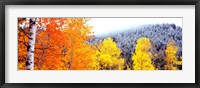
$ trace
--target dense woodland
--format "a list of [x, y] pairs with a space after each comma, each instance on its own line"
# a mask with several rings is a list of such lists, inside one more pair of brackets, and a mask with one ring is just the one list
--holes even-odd
[[92, 19], [86, 18], [18, 18], [18, 70], [182, 70], [182, 28], [173, 24], [149, 24], [139, 27], [135, 29], [126, 29], [123, 31], [110, 33], [109, 35], [100, 35], [96, 36], [92, 30], [93, 26], [86, 23]]
[[[151, 47], [149, 50], [153, 55], [157, 55], [152, 61], [154, 64], [154, 66], [158, 67], [161, 69], [165, 69], [164, 65], [166, 64], [166, 59], [165, 61], [166, 56], [166, 52], [165, 51], [167, 47], [167, 45], [170, 41], [173, 42], [178, 49], [178, 50], [175, 55], [177, 56], [177, 60], [180, 61], [181, 61], [182, 51], [182, 28], [173, 24], [148, 24], [134, 29], [130, 29], [120, 32], [111, 33], [107, 35], [104, 35], [98, 36], [89, 40], [89, 43], [92, 45], [104, 40], [105, 39], [110, 36], [113, 40], [121, 50], [122, 51], [120, 55], [125, 59], [125, 63], [131, 67], [132, 63], [132, 53], [135, 52], [135, 48], [137, 44], [137, 40], [143, 37], [145, 37], [149, 39], [151, 43]], [[182, 69], [180, 64], [177, 68]]]

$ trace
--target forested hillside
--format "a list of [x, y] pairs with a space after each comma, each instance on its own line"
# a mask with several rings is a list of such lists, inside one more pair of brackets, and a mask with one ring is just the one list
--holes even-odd
[[[92, 39], [88, 40], [91, 45], [103, 41], [105, 38], [110, 37], [112, 38], [115, 43], [116, 41], [117, 47], [119, 47], [122, 51], [121, 56], [127, 60], [125, 60], [126, 64], [127, 64], [131, 65], [132, 61], [132, 52], [135, 52], [136, 41], [141, 38], [144, 37], [146, 37], [150, 39], [151, 43], [151, 47], [149, 51], [154, 54], [158, 54], [156, 58], [153, 59], [154, 62], [156, 66], [160, 66], [163, 70], [166, 63], [165, 58], [166, 57], [165, 50], [169, 41], [172, 40], [174, 40], [178, 48], [178, 50], [176, 54], [179, 58], [177, 58], [179, 61], [182, 54], [182, 28], [173, 24], [149, 24], [136, 28], [137, 29], [132, 29], [126, 30], [122, 32], [120, 31], [121, 32], [110, 33], [109, 35], [105, 35], [97, 36]], [[180, 67], [179, 67], [180, 69], [182, 68]]]

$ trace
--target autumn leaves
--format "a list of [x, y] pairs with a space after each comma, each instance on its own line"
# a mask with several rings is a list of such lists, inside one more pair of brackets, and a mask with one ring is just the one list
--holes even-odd
[[121, 51], [117, 46], [115, 42], [113, 42], [112, 38], [108, 38], [106, 39], [101, 43], [98, 45], [100, 47], [95, 49], [95, 54], [93, 56], [93, 61], [90, 65], [91, 69], [98, 70], [120, 70], [124, 69], [124, 59], [120, 57]]
[[153, 70], [155, 69], [153, 65], [150, 63], [152, 63], [151, 58], [151, 53], [147, 51], [150, 49], [151, 43], [150, 45], [150, 40], [147, 38], [141, 38], [137, 40], [137, 44], [135, 50], [136, 48], [135, 53], [134, 52], [132, 58], [133, 62], [133, 66], [134, 70]]
[[[94, 52], [90, 49], [93, 48], [88, 44], [85, 42], [89, 39], [93, 37], [88, 35], [91, 34], [92, 27], [84, 23], [90, 19], [86, 18], [37, 18], [36, 23], [37, 27], [36, 38], [35, 46], [34, 59], [34, 70], [83, 70], [88, 68], [88, 63], [92, 62], [91, 61], [91, 56]], [[23, 25], [26, 21], [26, 19], [20, 18], [18, 20], [18, 27], [19, 25], [18, 32], [18, 69], [27, 69], [25, 63], [27, 59], [26, 53], [27, 53], [26, 49], [27, 49], [28, 38], [28, 34], [31, 29], [28, 29], [30, 28], [25, 26], [29, 25], [27, 22], [27, 25]]]
[[[182, 61], [178, 61], [176, 55], [177, 50], [178, 52], [178, 48], [177, 48], [175, 43], [172, 39], [171, 42], [170, 40], [167, 46], [167, 48], [165, 52], [166, 52], [166, 60], [167, 64], [165, 66], [166, 69], [171, 70], [177, 70], [177, 65], [182, 65]], [[182, 56], [180, 56], [180, 59], [182, 59]]]
[[[131, 66], [135, 69], [133, 70], [160, 70], [160, 67], [156, 67], [152, 62], [153, 59], [158, 57], [157, 54], [154, 55], [150, 52], [149, 51], [151, 44], [150, 45], [150, 40], [147, 38], [144, 37], [139, 39], [138, 38], [137, 43], [135, 53], [134, 52], [132, 58], [133, 62], [133, 65]], [[165, 51], [166, 55], [166, 57], [164, 58], [166, 62], [165, 66], [164, 64], [165, 70], [178, 70], [177, 66], [180, 65], [182, 65], [182, 61], [178, 61], [177, 58], [176, 54], [178, 50], [178, 49], [174, 41], [172, 40], [170, 40], [167, 45], [167, 47]]]
[[[151, 48], [151, 44], [149, 39], [144, 37], [137, 40], [137, 44], [134, 51], [132, 55], [132, 64], [133, 65], [129, 66], [125, 63], [125, 59], [121, 57], [122, 50], [118, 48], [116, 42], [115, 43], [111, 37], [106, 38], [97, 44], [88, 44], [88, 40], [93, 38], [92, 26], [87, 25], [86, 22], [91, 19], [85, 18], [36, 18], [36, 34], [34, 56], [34, 70], [159, 70], [159, 68], [155, 67], [151, 60], [155, 57], [149, 50]], [[18, 69], [23, 70], [27, 69], [25, 63], [27, 59], [28, 38], [28, 33], [32, 30], [28, 27], [28, 24], [24, 18], [19, 18], [18, 21]], [[182, 65], [181, 61], [177, 61], [176, 53], [177, 49], [175, 42], [174, 43], [172, 39], [167, 46], [166, 51], [166, 57], [165, 59], [167, 63], [165, 66], [166, 69], [171, 70], [176, 70], [178, 65]]]

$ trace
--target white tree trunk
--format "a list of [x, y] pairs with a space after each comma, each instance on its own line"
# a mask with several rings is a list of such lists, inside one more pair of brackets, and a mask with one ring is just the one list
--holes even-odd
[[36, 25], [35, 24], [36, 18], [30, 18], [29, 21], [30, 23], [29, 24], [30, 28], [28, 36], [28, 41], [27, 52], [26, 67], [27, 70], [34, 70], [34, 49], [36, 34]]

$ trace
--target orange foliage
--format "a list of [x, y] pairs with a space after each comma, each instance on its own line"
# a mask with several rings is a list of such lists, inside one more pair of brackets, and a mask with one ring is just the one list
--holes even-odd
[[91, 38], [91, 36], [88, 36], [91, 32], [92, 27], [89, 26], [85, 24], [85, 20], [87, 20], [88, 19], [78, 18], [72, 18], [67, 20], [69, 21], [69, 22], [67, 27], [63, 29], [66, 36], [66, 41], [68, 42], [66, 48], [67, 46], [67, 50], [65, 58], [63, 58], [67, 65], [67, 69], [74, 70], [82, 70], [87, 69], [89, 62], [91, 62], [91, 54], [93, 54], [93, 52], [90, 45], [86, 43], [87, 40]]
[[28, 38], [26, 34], [25, 35], [26, 31], [18, 29], [18, 63], [19, 61], [18, 68], [20, 70], [25, 70], [25, 66], [26, 56], [27, 46], [28, 42]]
[[[35, 50], [34, 55], [34, 70], [56, 70], [77, 69], [86, 69], [87, 65], [90, 61], [90, 57], [92, 53], [90, 49], [90, 45], [86, 43], [86, 40], [90, 39], [92, 37], [88, 36], [91, 32], [92, 27], [89, 26], [84, 23], [90, 19], [82, 18], [37, 18], [37, 22], [36, 24], [38, 28], [36, 36]], [[26, 35], [28, 30], [18, 29], [18, 59], [18, 69], [20, 70], [24, 70], [25, 68], [25, 64], [27, 48], [26, 43], [28, 41], [28, 37]], [[25, 22], [22, 17], [18, 19], [19, 26]], [[69, 65], [71, 66], [69, 69]]]

